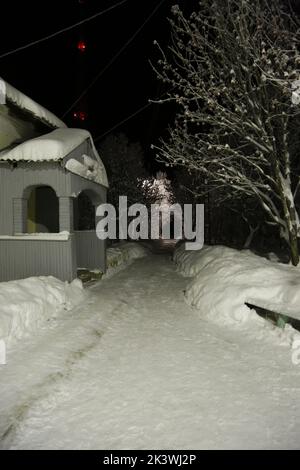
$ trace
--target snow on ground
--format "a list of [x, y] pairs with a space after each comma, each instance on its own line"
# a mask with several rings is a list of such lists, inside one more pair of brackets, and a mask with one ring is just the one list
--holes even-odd
[[[188, 284], [185, 295], [189, 304], [198, 308], [205, 317], [223, 324], [248, 324], [250, 320], [260, 331], [266, 322], [255, 314], [250, 308], [245, 305], [246, 303], [281, 314], [285, 314], [300, 320], [300, 273], [298, 269], [292, 266], [270, 261], [258, 256], [247, 250], [240, 251], [222, 246], [208, 246], [197, 252], [185, 251], [183, 244], [175, 251], [174, 260], [179, 270], [186, 276], [191, 276], [195, 278]], [[287, 341], [292, 340], [294, 330], [287, 325], [285, 335]], [[267, 322], [266, 329], [271, 326]]]
[[[75, 280], [71, 283], [63, 282], [51, 276], [35, 277], [14, 281], [0, 283], [0, 340], [3, 339], [8, 346], [23, 338], [32, 335], [42, 326], [59, 315], [64, 311], [70, 310], [86, 299], [87, 294], [83, 289], [81, 281]], [[122, 269], [131, 262], [136, 259], [146, 256], [148, 252], [145, 248], [136, 243], [123, 242], [107, 250], [107, 257], [108, 271], [104, 277], [110, 277], [118, 270]]]
[[47, 330], [40, 330], [31, 340], [27, 339], [7, 356], [7, 366], [0, 366], [0, 448], [7, 449], [161, 449], [300, 448], [300, 408], [299, 404], [300, 368], [292, 363], [290, 350], [274, 342], [267, 342], [242, 334], [237, 330], [222, 327], [204, 319], [184, 301], [183, 293], [189, 280], [177, 273], [169, 256], [152, 254], [146, 258], [139, 259], [113, 277], [100, 282], [88, 290], [90, 294], [86, 302], [50, 323]]
[[0, 339], [5, 340], [6, 345], [8, 346], [26, 336], [34, 334], [41, 325], [43, 325], [52, 318], [62, 313], [62, 311], [71, 310], [79, 301], [83, 301], [84, 297], [83, 287], [79, 280], [75, 280], [71, 284], [63, 282], [53, 277], [32, 277], [26, 279], [0, 283]]

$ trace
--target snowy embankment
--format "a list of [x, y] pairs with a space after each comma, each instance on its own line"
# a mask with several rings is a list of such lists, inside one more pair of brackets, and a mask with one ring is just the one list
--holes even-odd
[[300, 273], [298, 269], [292, 266], [270, 261], [258, 256], [247, 250], [240, 251], [222, 246], [208, 246], [197, 252], [184, 250], [184, 244], [175, 250], [174, 260], [180, 272], [187, 277], [193, 277], [186, 288], [185, 295], [187, 302], [201, 311], [202, 316], [219, 324], [235, 326], [253, 326], [252, 331], [256, 330], [257, 334], [261, 334], [262, 328], [281, 337], [283, 341], [292, 344], [294, 337], [299, 335], [290, 325], [286, 325], [284, 332], [274, 327], [256, 314], [254, 310], [249, 308], [246, 304], [252, 305], [281, 314], [284, 314], [296, 319], [300, 319]]
[[[54, 318], [62, 312], [70, 310], [84, 300], [88, 294], [83, 288], [81, 280], [76, 279], [71, 283], [63, 282], [51, 276], [35, 277], [14, 281], [0, 283], [0, 339], [5, 340], [6, 345], [10, 345], [23, 338], [33, 334], [44, 324], [52, 318]], [[143, 257], [148, 254], [147, 250], [142, 246], [137, 243], [133, 243], [123, 242], [107, 250], [107, 264], [108, 268], [104, 278], [110, 277], [118, 271], [122, 269], [135, 259]]]
[[149, 251], [145, 247], [139, 243], [135, 242], [121, 242], [107, 249], [107, 271], [104, 278], [108, 278], [116, 272], [122, 269], [136, 259], [142, 258], [149, 255]]
[[57, 315], [63, 310], [70, 310], [77, 304], [84, 299], [85, 295], [81, 281], [75, 280], [71, 283], [65, 283], [53, 277], [33, 277], [25, 279], [0, 283], [0, 339], [4, 339], [7, 345], [9, 345], [22, 338], [32, 334], [47, 321]]

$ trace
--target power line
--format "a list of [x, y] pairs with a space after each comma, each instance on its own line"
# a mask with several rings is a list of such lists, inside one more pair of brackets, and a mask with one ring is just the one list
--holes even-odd
[[128, 1], [129, 0], [123, 0], [111, 6], [106, 9], [99, 12], [76, 23], [58, 31], [42, 38], [38, 40], [33, 41], [23, 46], [21, 46], [13, 50], [7, 52], [0, 55], [0, 59], [21, 51], [40, 43], [50, 39], [65, 32], [75, 28], [98, 17], [103, 15], [108, 12], [114, 9]]
[[[162, 94], [160, 97], [155, 100], [150, 101], [133, 113], [119, 122], [107, 131], [101, 135], [93, 139], [95, 143], [96, 142], [101, 139], [124, 123], [128, 121], [134, 117], [153, 104], [161, 104], [160, 100], [164, 97], [163, 96]], [[172, 87], [170, 91], [170, 92], [174, 90], [175, 87]]]
[[129, 116], [124, 119], [111, 128], [103, 134], [99, 136], [94, 139], [94, 142], [96, 142], [99, 140], [100, 140], [124, 123], [128, 121], [147, 108], [152, 104], [152, 102], [148, 102], [148, 103], [140, 108]]
[[129, 39], [113, 57], [106, 65], [96, 76], [81, 94], [73, 103], [63, 115], [62, 118], [64, 118], [73, 108], [86, 94], [89, 90], [98, 80], [106, 71], [117, 59], [128, 46], [136, 37], [144, 27], [150, 20], [156, 12], [164, 2], [166, 0], [161, 0], [157, 6], [156, 6], [152, 12], [146, 19], [143, 23]]

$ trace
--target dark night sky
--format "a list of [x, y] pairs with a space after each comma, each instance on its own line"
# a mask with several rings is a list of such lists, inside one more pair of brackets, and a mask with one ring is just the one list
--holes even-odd
[[[134, 33], [150, 14], [160, 0], [128, 0], [126, 3], [106, 14], [87, 23], [83, 26], [5, 58], [1, 59], [0, 76], [60, 117], [113, 56]], [[172, 4], [179, 1], [166, 0], [160, 8], [136, 38], [90, 90], [87, 96], [87, 107], [89, 118], [86, 125], [96, 138], [145, 104], [149, 98], [153, 98], [162, 91], [148, 60], [157, 58], [157, 51], [152, 41], [156, 39], [166, 47], [170, 36], [167, 18]], [[1, 7], [0, 53], [16, 48], [65, 27], [118, 2], [118, 0], [86, 0], [82, 3], [77, 0], [27, 1], [21, 2], [2, 2]], [[140, 140], [147, 152], [151, 143], [163, 133], [173, 115], [173, 110], [156, 105], [147, 109], [127, 123], [120, 126], [117, 130], [124, 131], [132, 139]], [[82, 33], [87, 43], [87, 50], [83, 55], [77, 51], [76, 45]], [[73, 121], [72, 112], [64, 119], [68, 125], [76, 127], [79, 122]]]
[[[161, 0], [130, 0], [110, 12], [66, 33], [0, 60], [0, 76], [44, 106], [61, 117], [85, 88], [112, 58], [141, 25]], [[89, 120], [83, 125], [90, 130], [95, 138], [101, 135], [145, 104], [149, 99], [158, 96], [163, 91], [150, 66], [149, 59], [155, 61], [158, 56], [153, 40], [157, 40], [166, 48], [170, 39], [169, 25], [167, 21], [172, 4], [179, 3], [183, 9], [192, 6], [198, 0], [166, 0], [150, 21], [116, 61], [95, 84], [86, 95]], [[51, 0], [35, 1], [29, 0], [18, 2], [13, 0], [1, 2], [0, 54], [57, 31], [116, 3], [120, 0]], [[168, 123], [173, 121], [174, 109], [170, 106], [153, 105], [120, 127], [115, 131], [124, 131], [131, 139], [140, 140], [144, 147], [150, 167], [154, 159], [149, 146], [165, 133]], [[87, 42], [87, 50], [82, 56], [75, 47], [82, 34]], [[73, 119], [72, 112], [64, 120], [70, 126], [76, 127], [80, 124]], [[300, 4], [300, 0], [291, 0], [296, 4]]]

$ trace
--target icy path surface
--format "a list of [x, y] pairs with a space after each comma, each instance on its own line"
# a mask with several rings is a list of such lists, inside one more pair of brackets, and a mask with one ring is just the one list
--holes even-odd
[[151, 254], [151, 257], [139, 260], [112, 278], [100, 283], [92, 289], [92, 295], [88, 303], [51, 323], [30, 341], [9, 355], [7, 366], [0, 367], [0, 448], [5, 449], [156, 449], [247, 448], [300, 448], [300, 367], [291, 363], [291, 351], [287, 348], [247, 338], [229, 329], [222, 329], [202, 320], [197, 313], [185, 304], [183, 294], [186, 280], [177, 274], [168, 256]]

